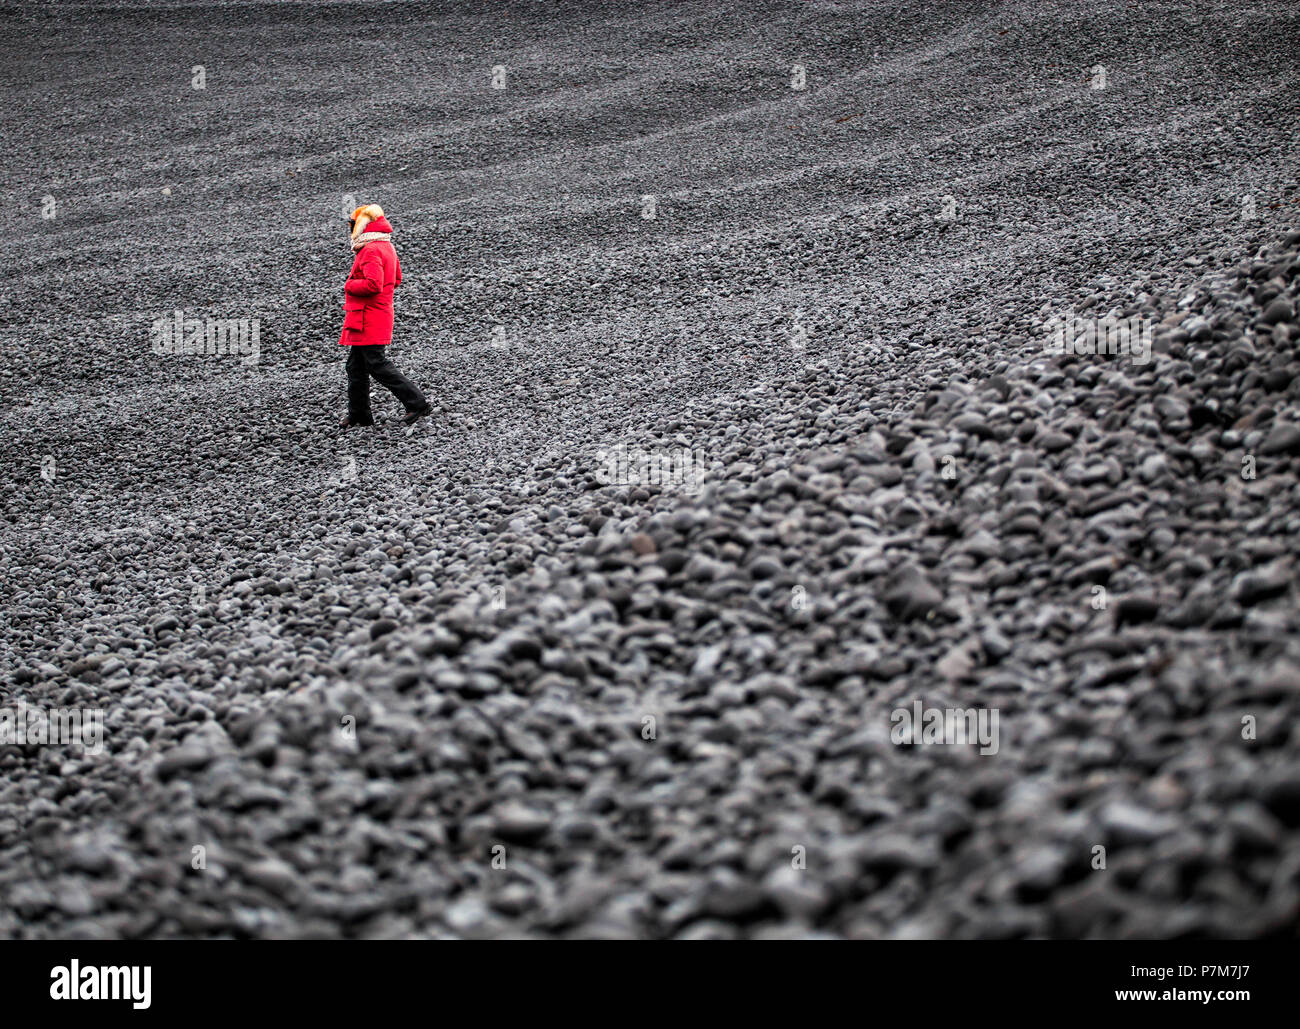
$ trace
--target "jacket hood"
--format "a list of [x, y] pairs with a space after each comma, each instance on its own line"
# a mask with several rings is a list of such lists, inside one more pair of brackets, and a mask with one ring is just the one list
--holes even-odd
[[380, 216], [366, 223], [363, 231], [367, 233], [373, 232], [388, 233], [392, 233], [392, 227], [388, 220], [384, 216]]
[[[385, 218], [385, 212], [379, 204], [367, 204], [356, 208], [353, 212], [351, 218], [352, 227], [351, 235], [354, 240], [365, 231], [374, 231], [391, 232], [391, 228]], [[383, 222], [384, 229], [370, 229], [371, 225], [378, 222]]]

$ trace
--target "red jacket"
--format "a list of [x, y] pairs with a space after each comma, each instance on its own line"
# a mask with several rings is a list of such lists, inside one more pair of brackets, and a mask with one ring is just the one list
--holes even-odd
[[[400, 265], [392, 242], [385, 240], [375, 240], [364, 244], [356, 253], [350, 274], [345, 284], [344, 315], [343, 329], [339, 341], [340, 345], [382, 345], [391, 343], [394, 321], [393, 295], [402, 278]], [[391, 224], [382, 217], [368, 223], [362, 232], [392, 233]]]

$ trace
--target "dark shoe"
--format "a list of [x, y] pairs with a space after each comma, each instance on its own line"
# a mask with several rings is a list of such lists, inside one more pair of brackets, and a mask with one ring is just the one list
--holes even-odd
[[345, 429], [357, 426], [373, 426], [374, 422], [373, 418], [353, 421], [351, 416], [346, 416], [338, 423], [341, 428]]
[[408, 411], [402, 419], [402, 423], [407, 426], [413, 426], [421, 417], [426, 417], [432, 414], [434, 410], [432, 405], [426, 404], [424, 408], [413, 411]]

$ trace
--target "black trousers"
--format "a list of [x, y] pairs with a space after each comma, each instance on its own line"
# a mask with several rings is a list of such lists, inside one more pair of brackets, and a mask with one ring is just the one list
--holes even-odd
[[355, 423], [368, 423], [373, 421], [370, 404], [369, 377], [373, 378], [392, 392], [408, 412], [421, 411], [428, 405], [423, 393], [399, 371], [387, 355], [387, 345], [354, 345], [349, 347], [347, 362], [349, 419]]

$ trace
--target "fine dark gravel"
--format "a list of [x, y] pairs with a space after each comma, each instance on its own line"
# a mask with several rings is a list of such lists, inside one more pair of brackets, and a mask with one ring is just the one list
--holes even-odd
[[[0, 743], [0, 937], [602, 937], [703, 938], [1295, 937], [1300, 921], [1300, 230], [1296, 5], [1026, 2], [899, 3], [26, 5], [3, 16], [5, 307], [0, 311], [1, 707], [101, 711], [105, 745]], [[410, 434], [394, 423], [342, 434], [341, 284], [350, 260], [341, 213], [349, 201], [384, 205], [404, 267], [393, 356], [439, 408]], [[151, 323], [181, 317], [258, 320], [258, 357], [154, 353]], [[1054, 317], [1136, 317], [1152, 332], [1150, 356], [1049, 353]], [[997, 713], [996, 750], [895, 738], [893, 713], [916, 705]]]

